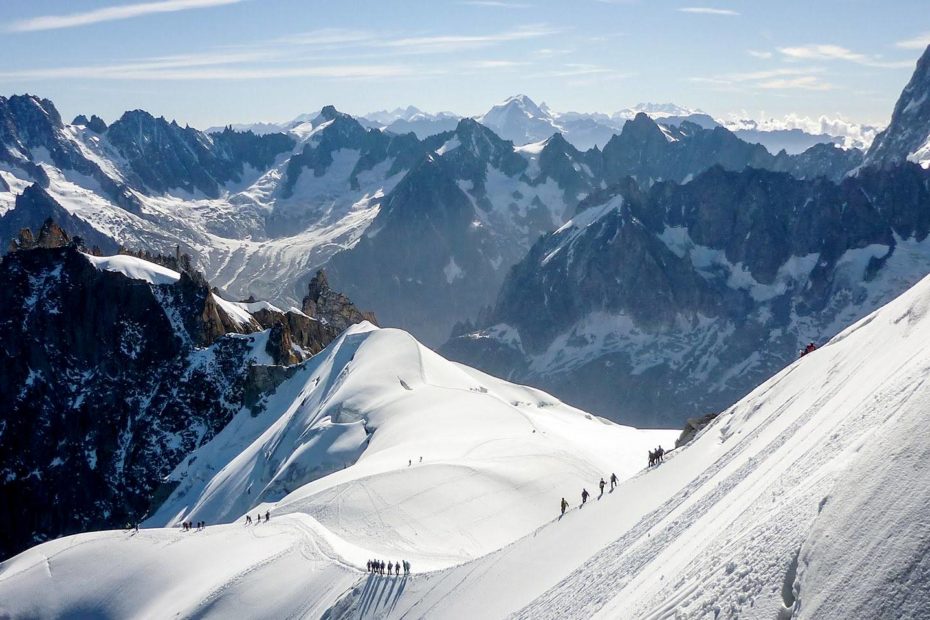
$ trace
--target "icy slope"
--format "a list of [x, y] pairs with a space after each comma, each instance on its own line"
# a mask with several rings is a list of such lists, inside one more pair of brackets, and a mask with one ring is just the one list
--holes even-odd
[[[414, 617], [501, 617], [511, 613], [524, 618], [878, 618], [923, 617], [930, 601], [927, 553], [930, 543], [924, 526], [930, 501], [926, 412], [930, 402], [928, 339], [930, 335], [930, 277], [893, 302], [839, 334], [831, 343], [787, 368], [725, 412], [692, 443], [658, 468], [624, 482], [609, 500], [568, 514], [565, 519], [476, 562], [411, 581], [390, 615]], [[361, 590], [340, 603], [343, 609], [359, 609]], [[526, 575], [526, 566], [544, 568]]]

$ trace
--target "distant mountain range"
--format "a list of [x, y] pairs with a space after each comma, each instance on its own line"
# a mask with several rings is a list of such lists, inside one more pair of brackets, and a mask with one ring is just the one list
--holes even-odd
[[[737, 118], [727, 120], [717, 119], [703, 111], [674, 104], [643, 103], [611, 113], [554, 112], [544, 103], [538, 105], [526, 95], [517, 95], [508, 98], [485, 113], [474, 118], [517, 146], [540, 142], [557, 132], [581, 151], [595, 147], [603, 148], [612, 136], [619, 133], [625, 123], [642, 112], [661, 124], [676, 126], [686, 120], [707, 129], [722, 125], [747, 142], [761, 144], [774, 155], [783, 149], [789, 154], [798, 154], [817, 144], [832, 143], [845, 148], [867, 149], [879, 130], [873, 127], [824, 117], [814, 120], [797, 116], [759, 121]], [[462, 117], [451, 112], [427, 113], [413, 106], [374, 112], [356, 118], [365, 128], [375, 128], [398, 134], [412, 132], [422, 139], [453, 129]], [[224, 127], [210, 127], [205, 133], [218, 133], [227, 128], [239, 131], [251, 131], [258, 135], [279, 132], [285, 133], [319, 115], [313, 113], [301, 115], [287, 122], [277, 123], [234, 124]]]

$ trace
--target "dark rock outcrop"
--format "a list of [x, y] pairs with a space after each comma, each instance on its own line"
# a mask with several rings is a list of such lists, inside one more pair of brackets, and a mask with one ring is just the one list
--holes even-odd
[[307, 316], [316, 319], [341, 333], [351, 325], [365, 321], [378, 325], [377, 320], [373, 313], [361, 311], [355, 307], [346, 295], [331, 288], [324, 270], [319, 270], [309, 284], [307, 296], [303, 298], [302, 310]]
[[[44, 540], [81, 531], [117, 527], [142, 519], [153, 503], [165, 495], [160, 482], [185, 456], [215, 435], [243, 406], [260, 415], [263, 398], [291, 372], [285, 367], [259, 367], [255, 361], [260, 353], [268, 353], [275, 364], [297, 363], [323, 348], [341, 332], [334, 324], [362, 315], [338, 294], [324, 287], [318, 296], [320, 317], [314, 319], [298, 312], [255, 311], [249, 320], [230, 314], [199, 273], [182, 270], [177, 282], [154, 283], [97, 267], [55, 222], [47, 222], [36, 235], [24, 230], [20, 244], [0, 261], [0, 422], [0, 501], [10, 509], [0, 512], [0, 559]], [[158, 262], [172, 264], [172, 259], [163, 256]], [[174, 257], [174, 264], [190, 265]]]
[[267, 168], [277, 155], [292, 149], [295, 140], [282, 134], [270, 134], [258, 136], [250, 132], [241, 133], [230, 130], [210, 135], [189, 127], [183, 127], [162, 117], [156, 118], [141, 109], [125, 113], [106, 130], [106, 137], [125, 160], [133, 177], [131, 181], [136, 188], [162, 193], [176, 188], [191, 192], [199, 191], [210, 197], [217, 197], [224, 183], [241, 181], [245, 163], [257, 168]]

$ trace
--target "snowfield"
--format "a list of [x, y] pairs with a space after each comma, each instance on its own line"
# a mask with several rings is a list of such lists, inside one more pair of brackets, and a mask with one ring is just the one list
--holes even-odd
[[[293, 615], [317, 617], [362, 578], [368, 558], [409, 559], [416, 575], [470, 563], [545, 526], [557, 517], [562, 495], [574, 502], [586, 486], [596, 502], [598, 480], [615, 472], [622, 480], [640, 470], [648, 449], [673, 443], [677, 431], [643, 431], [611, 423], [565, 405], [543, 392], [501, 381], [441, 358], [404, 332], [361, 324], [352, 328], [319, 355], [295, 369], [255, 416], [244, 409], [217, 437], [190, 456], [170, 477], [176, 489], [139, 532], [100, 532], [56, 540], [0, 565], [0, 614], [57, 615], [80, 612], [103, 616], [228, 614], [248, 608], [247, 617]], [[203, 521], [211, 525], [205, 531], [183, 532], [177, 526], [181, 521]], [[35, 587], [46, 591], [49, 575], [62, 581], [52, 597], [35, 596]], [[270, 512], [272, 521], [246, 526], [242, 515]], [[92, 577], [81, 565], [88, 563], [101, 572]], [[236, 591], [240, 588], [250, 589], [244, 600]], [[267, 581], [264, 595], [253, 589]]]
[[[0, 615], [24, 616], [185, 617], [630, 618], [926, 618], [930, 597], [930, 534], [924, 525], [930, 500], [930, 444], [925, 419], [929, 404], [930, 281], [928, 277], [902, 296], [839, 334], [827, 345], [797, 361], [724, 412], [687, 447], [672, 452], [659, 467], [643, 471], [646, 448], [671, 441], [671, 433], [619, 427], [563, 405], [539, 391], [515, 386], [444, 360], [401, 331], [356, 326], [285, 381], [255, 418], [244, 411], [216, 438], [193, 455], [170, 476], [179, 486], [146, 526], [138, 532], [85, 533], [40, 545], [0, 565]], [[413, 562], [410, 578], [366, 575], [363, 564], [370, 557]], [[619, 487], [598, 499], [597, 478], [613, 470], [623, 479]], [[182, 520], [207, 520], [206, 531], [184, 533], [172, 526]], [[241, 514], [271, 511], [271, 522], [245, 526]], [[559, 520], [558, 501], [564, 494], [573, 507]], [[594, 493], [586, 506], [578, 507], [581, 485]]]

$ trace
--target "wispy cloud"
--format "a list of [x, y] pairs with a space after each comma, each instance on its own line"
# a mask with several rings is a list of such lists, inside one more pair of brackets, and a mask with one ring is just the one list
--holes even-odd
[[543, 25], [532, 25], [519, 27], [508, 31], [479, 35], [446, 35], [411, 37], [383, 41], [377, 45], [410, 53], [425, 53], [454, 52], [485, 47], [503, 43], [534, 39], [556, 34], [558, 30]]
[[866, 66], [882, 68], [905, 68], [913, 66], [913, 60], [901, 61], [885, 61], [879, 57], [856, 52], [841, 46], [830, 44], [811, 44], [801, 46], [777, 48], [779, 52], [788, 59], [795, 60], [819, 60], [832, 61], [836, 60], [850, 62]]
[[762, 81], [757, 84], [758, 88], [769, 90], [800, 90], [823, 91], [831, 90], [835, 87], [829, 83], [821, 81], [818, 76], [809, 75], [807, 76], [798, 76], [786, 78], [780, 78]]
[[904, 49], [911, 49], [924, 50], [930, 43], [930, 32], [927, 32], [912, 38], [903, 40], [896, 42], [896, 47]]
[[[544, 25], [527, 25], [504, 31], [469, 35], [443, 34], [423, 36], [400, 36], [396, 34], [344, 29], [323, 29], [236, 46], [217, 47], [202, 52], [183, 55], [143, 58], [126, 62], [0, 70], [0, 81], [57, 79], [136, 80], [241, 80], [292, 77], [347, 78], [437, 75], [448, 71], [430, 57], [435, 54], [486, 50], [512, 43], [541, 38], [559, 31]], [[524, 64], [499, 53], [495, 59], [480, 58], [470, 62], [473, 69], [505, 69]], [[426, 57], [421, 63], [399, 62], [398, 56], [421, 55]]]
[[702, 7], [683, 7], [676, 10], [685, 13], [724, 16], [737, 16], [741, 14], [734, 10], [700, 6]]
[[520, 61], [502, 60], [481, 60], [468, 63], [468, 67], [479, 69], [510, 69], [528, 65], [529, 63]]
[[749, 55], [759, 59], [770, 59], [774, 56], [772, 52], [765, 51], [751, 50], [746, 50]]
[[693, 77], [688, 80], [726, 90], [751, 89], [778, 90], [803, 90], [822, 91], [834, 89], [833, 85], [821, 79], [823, 69], [816, 67], [789, 67], [750, 72], [732, 73], [706, 77]]
[[245, 0], [160, 0], [152, 2], [105, 7], [85, 12], [57, 15], [48, 15], [35, 17], [15, 22], [8, 26], [5, 30], [13, 32], [21, 32], [50, 30], [77, 27], [98, 23], [128, 19], [153, 14], [174, 12], [240, 3]]
[[371, 79], [431, 74], [436, 75], [435, 71], [431, 72], [405, 65], [336, 65], [292, 66], [246, 66], [200, 65], [189, 67], [152, 68], [148, 63], [102, 66], [79, 66], [32, 70], [0, 72], [0, 80], [75, 79], [169, 81], [210, 80], [251, 80], [281, 78], [308, 77], [340, 79]]

